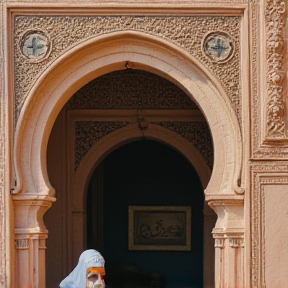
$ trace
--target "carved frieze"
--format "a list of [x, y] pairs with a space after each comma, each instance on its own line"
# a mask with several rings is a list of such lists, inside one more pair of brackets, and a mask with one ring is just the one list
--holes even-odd
[[207, 164], [212, 170], [213, 166], [213, 147], [212, 140], [209, 128], [206, 122], [160, 122], [155, 124], [157, 124], [170, 130], [175, 132], [183, 137], [193, 144], [193, 145], [202, 155], [204, 159]]
[[[200, 61], [215, 74], [231, 99], [231, 103], [241, 123], [240, 49], [240, 29], [241, 17], [237, 16], [225, 17], [216, 17], [189, 16], [185, 17], [163, 16], [91, 16], [26, 16], [16, 16], [14, 20], [14, 29], [15, 95], [15, 116], [17, 118], [29, 91], [41, 73], [56, 59], [70, 48], [84, 40], [92, 37], [112, 32], [128, 30], [139, 31], [167, 39], [187, 50], [192, 55]], [[49, 57], [40, 62], [34, 63], [22, 57], [21, 42], [22, 37], [28, 29], [44, 31], [47, 36], [51, 39], [53, 46]], [[229, 61], [220, 64], [210, 59], [203, 53], [202, 46], [203, 40], [208, 33], [214, 31], [221, 31], [231, 36], [231, 40], [234, 46], [234, 52], [233, 56]]]
[[105, 136], [112, 132], [125, 126], [129, 124], [128, 122], [107, 122], [85, 121], [76, 121], [75, 124], [75, 170], [77, 170], [81, 160], [95, 143], [100, 139]]
[[[288, 152], [288, 147], [283, 140], [287, 141], [287, 128], [286, 124], [287, 118], [287, 113], [285, 110], [285, 96], [284, 94], [286, 82], [285, 78], [286, 68], [284, 56], [285, 52], [283, 48], [284, 36], [284, 29], [286, 17], [285, 10], [287, 5], [285, 1], [275, 0], [267, 0], [263, 6], [259, 4], [259, 1], [250, 1], [251, 22], [252, 26], [251, 33], [251, 45], [252, 43], [251, 63], [252, 105], [251, 109], [252, 115], [252, 130], [251, 137], [253, 158], [258, 159], [280, 159], [287, 158]], [[258, 75], [262, 75], [260, 69], [260, 63], [265, 63], [262, 59], [263, 55], [259, 49], [259, 47], [264, 44], [266, 45], [266, 53], [265, 57], [266, 63], [266, 89], [263, 89], [264, 97], [261, 96], [261, 81]], [[265, 30], [266, 42], [262, 44], [260, 37], [262, 27], [260, 13], [265, 14]], [[272, 145], [276, 140], [283, 145]], [[265, 111], [260, 111], [262, 106]], [[261, 106], [261, 100], [265, 102]], [[263, 131], [263, 135], [261, 138], [261, 131]]]
[[267, 98], [266, 112], [267, 116], [266, 123], [266, 139], [269, 140], [287, 138], [287, 129], [285, 121], [285, 116], [283, 80], [286, 75], [286, 68], [284, 64], [284, 53], [283, 49], [284, 41], [284, 33], [286, 18], [285, 12], [286, 8], [286, 1], [282, 0], [266, 0], [266, 9], [265, 13], [266, 21], [266, 33], [267, 41], [266, 39], [267, 53]]
[[107, 74], [95, 79], [83, 87], [74, 94], [67, 103], [67, 108], [70, 109], [152, 109], [198, 109], [197, 105], [179, 88], [174, 84], [164, 78], [148, 72], [139, 70], [123, 70], [121, 71], [117, 71]]
[[[87, 121], [75, 121], [75, 172], [83, 158], [95, 143], [102, 138], [110, 133], [119, 129], [126, 126], [132, 123], [126, 122], [117, 122]], [[152, 123], [159, 125], [177, 133], [186, 139], [193, 144], [196, 149], [201, 153], [204, 159], [207, 164], [212, 170], [213, 166], [213, 150], [212, 141], [208, 125], [204, 122], [161, 122], [157, 123]]]

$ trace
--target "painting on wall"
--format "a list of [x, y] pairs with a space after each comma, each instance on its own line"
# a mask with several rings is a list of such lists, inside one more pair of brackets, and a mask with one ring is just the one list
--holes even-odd
[[129, 250], [164, 250], [187, 251], [191, 250], [191, 206], [129, 206], [129, 219], [128, 246]]

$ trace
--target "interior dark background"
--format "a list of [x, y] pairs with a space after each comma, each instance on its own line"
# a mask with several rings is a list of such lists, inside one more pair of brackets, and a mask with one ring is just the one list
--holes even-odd
[[[87, 195], [87, 246], [100, 251], [106, 260], [106, 272], [109, 276], [109, 270], [126, 268], [132, 270], [137, 268], [142, 274], [149, 275], [153, 273], [160, 273], [165, 281], [164, 287], [171, 288], [198, 288], [203, 287], [203, 211], [204, 196], [200, 181], [194, 168], [181, 154], [164, 144], [155, 141], [143, 140], [131, 143], [121, 147], [109, 154], [103, 161], [100, 176], [96, 169], [91, 179], [96, 178], [101, 182], [103, 197], [98, 201], [103, 201], [104, 209], [96, 219], [103, 218], [103, 222], [98, 229], [98, 235], [92, 231], [90, 227], [96, 227], [93, 223], [93, 211], [98, 209], [94, 207], [95, 189], [90, 184]], [[128, 209], [129, 205], [140, 206], [192, 206], [191, 237], [191, 251], [128, 251]], [[97, 239], [102, 230], [102, 240]]]

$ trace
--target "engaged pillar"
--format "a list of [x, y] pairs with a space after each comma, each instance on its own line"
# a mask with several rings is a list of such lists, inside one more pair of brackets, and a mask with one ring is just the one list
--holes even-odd
[[229, 288], [231, 287], [244, 288], [244, 202], [240, 196], [235, 199], [214, 200], [208, 203], [211, 208], [216, 212], [218, 217], [215, 228], [213, 230], [213, 236], [215, 240], [215, 288]]
[[48, 233], [43, 221], [43, 216], [44, 214], [55, 200], [53, 197], [41, 196], [36, 197], [24, 195], [13, 195], [14, 205], [15, 235], [16, 274], [18, 275], [17, 279], [16, 288], [45, 288], [45, 258], [46, 240]]

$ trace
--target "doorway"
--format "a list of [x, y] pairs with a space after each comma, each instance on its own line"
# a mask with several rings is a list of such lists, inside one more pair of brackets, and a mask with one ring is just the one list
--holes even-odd
[[[106, 261], [107, 286], [112, 287], [129, 287], [129, 285], [144, 287], [157, 274], [163, 287], [172, 288], [186, 287], [193, 288], [203, 287], [203, 213], [204, 195], [200, 180], [195, 170], [188, 160], [177, 151], [170, 147], [159, 142], [145, 139], [122, 146], [110, 153], [95, 170], [91, 178], [87, 194], [87, 247], [99, 250], [103, 255]], [[130, 205], [137, 206], [188, 206], [192, 207], [191, 224], [191, 251], [134, 251], [128, 249], [128, 209]], [[124, 276], [130, 274], [138, 277], [133, 283], [128, 284]]]

